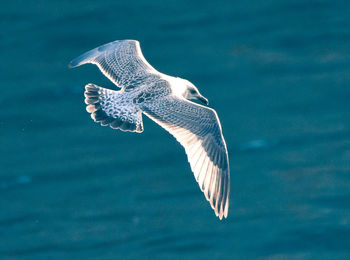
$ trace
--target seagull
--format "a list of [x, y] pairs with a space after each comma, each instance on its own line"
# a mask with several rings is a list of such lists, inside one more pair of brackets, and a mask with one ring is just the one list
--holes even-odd
[[[69, 67], [77, 67], [88, 63], [97, 65], [102, 73], [121, 90], [113, 90], [101, 87], [90, 83], [85, 86], [85, 100], [87, 112], [91, 113], [91, 118], [103, 126], [109, 126], [114, 129], [139, 133], [143, 132], [142, 113], [147, 116], [175, 137], [178, 142], [184, 147], [191, 169], [198, 184], [215, 213], [221, 219], [228, 216], [230, 188], [230, 174], [228, 154], [219, 119], [215, 110], [204, 105], [208, 105], [208, 101], [190, 81], [177, 77], [170, 76], [159, 72], [148, 63], [141, 52], [140, 43], [135, 40], [117, 40], [91, 50], [81, 55], [70, 62]], [[191, 99], [200, 101], [203, 105], [191, 101]]]

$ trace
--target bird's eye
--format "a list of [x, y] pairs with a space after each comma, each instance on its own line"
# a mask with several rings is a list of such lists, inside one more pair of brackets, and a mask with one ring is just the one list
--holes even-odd
[[191, 94], [195, 94], [197, 92], [193, 89], [191, 89], [190, 92]]

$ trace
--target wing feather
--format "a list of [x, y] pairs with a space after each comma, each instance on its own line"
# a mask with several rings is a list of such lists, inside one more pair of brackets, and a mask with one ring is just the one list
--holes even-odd
[[96, 64], [101, 71], [101, 72], [117, 86], [126, 90], [135, 88], [148, 77], [152, 77], [160, 73], [156, 70], [147, 62], [142, 53], [139, 42], [134, 40], [119, 40], [98, 47], [83, 54], [71, 61], [69, 65], [71, 67], [77, 67], [87, 63]]
[[141, 109], [145, 114], [160, 125], [174, 136], [181, 144], [185, 149], [191, 168], [200, 188], [204, 193], [206, 198], [210, 203], [216, 214], [220, 219], [227, 217], [229, 204], [230, 185], [229, 166], [228, 155], [226, 145], [223, 137], [219, 120], [214, 110], [174, 96], [167, 96], [145, 105]]

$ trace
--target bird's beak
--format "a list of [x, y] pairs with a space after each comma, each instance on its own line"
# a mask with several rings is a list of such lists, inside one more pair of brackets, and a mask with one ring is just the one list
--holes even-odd
[[206, 105], [210, 104], [209, 103], [208, 99], [207, 99], [203, 96], [202, 95], [198, 95], [197, 98], [199, 101]]

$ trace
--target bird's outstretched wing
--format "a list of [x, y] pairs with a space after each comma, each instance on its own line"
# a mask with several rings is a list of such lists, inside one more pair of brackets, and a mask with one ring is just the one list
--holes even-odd
[[76, 67], [87, 63], [91, 63], [97, 65], [103, 74], [113, 82], [117, 86], [126, 90], [134, 88], [146, 78], [159, 73], [148, 63], [142, 54], [139, 42], [135, 40], [123, 40], [119, 41], [116, 41], [100, 46], [81, 55], [70, 62], [69, 67]]
[[170, 95], [156, 100], [152, 103], [144, 104], [143, 112], [169, 132], [177, 139], [185, 149], [191, 168], [198, 183], [206, 198], [210, 203], [216, 214], [220, 219], [227, 217], [229, 205], [230, 183], [230, 177], [228, 155], [225, 141], [223, 137], [220, 123], [216, 113], [213, 109], [199, 105], [190, 101]]

